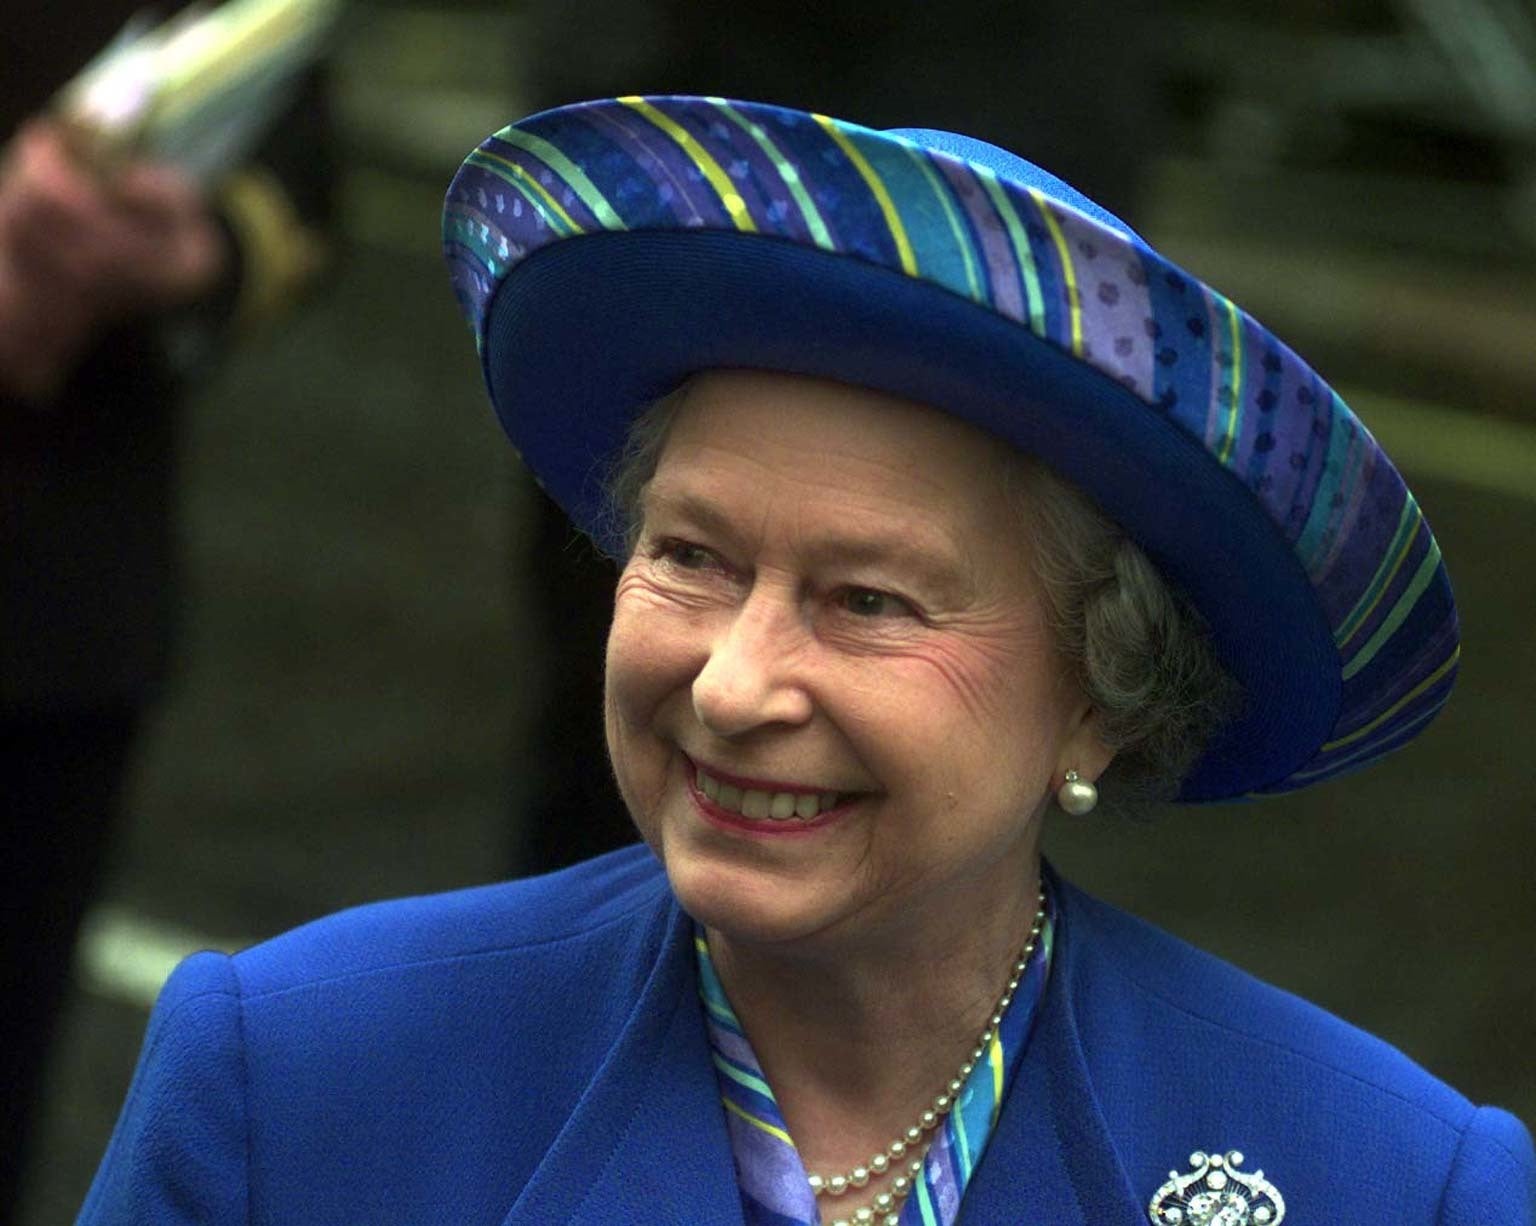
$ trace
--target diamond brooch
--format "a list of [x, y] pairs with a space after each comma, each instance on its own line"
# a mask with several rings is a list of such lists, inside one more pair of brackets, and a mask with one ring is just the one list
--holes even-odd
[[1149, 1204], [1149, 1220], [1156, 1226], [1281, 1226], [1285, 1215], [1285, 1202], [1279, 1191], [1265, 1179], [1261, 1169], [1250, 1174], [1239, 1169], [1244, 1160], [1242, 1152], [1234, 1150], [1222, 1155], [1197, 1151], [1189, 1156], [1190, 1172], [1169, 1171], [1169, 1180], [1155, 1192]]

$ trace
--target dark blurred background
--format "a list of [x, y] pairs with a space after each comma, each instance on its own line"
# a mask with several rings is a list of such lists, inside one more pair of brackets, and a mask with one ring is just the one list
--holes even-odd
[[531, 108], [616, 92], [712, 92], [808, 106], [876, 126], [949, 126], [1003, 143], [1064, 173], [1312, 358], [1398, 459], [1440, 539], [1462, 608], [1463, 676], [1449, 707], [1416, 744], [1373, 770], [1286, 799], [1170, 812], [1149, 823], [1059, 819], [1049, 838], [1056, 863], [1085, 886], [1378, 1033], [1466, 1092], [1535, 1120], [1536, 756], [1533, 735], [1536, 491], [1536, 15], [1520, 0], [1295, 0], [1289, 4], [949, 3], [718, 6], [662, 0], [422, 4], [359, 4], [330, 70], [342, 255], [307, 307], [227, 359], [188, 414], [181, 492], [188, 576], [176, 677], [139, 750], [107, 888], [87, 920], [22, 1221], [33, 1226], [71, 1221], [111, 1130], [155, 991], [177, 957], [199, 946], [237, 947], [331, 910], [376, 898], [454, 888], [532, 869], [587, 838], [580, 815], [607, 786], [600, 764], [569, 770], [550, 747], [551, 711], [595, 734], [593, 616], [605, 579], [521, 477], [484, 403], [470, 336], [457, 315], [437, 253], [438, 203], [458, 162], [484, 135]]

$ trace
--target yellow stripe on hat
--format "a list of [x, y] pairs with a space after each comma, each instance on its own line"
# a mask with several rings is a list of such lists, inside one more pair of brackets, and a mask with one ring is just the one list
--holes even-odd
[[[1442, 704], [1438, 703], [1433, 706], [1421, 710], [1398, 726], [1387, 730], [1383, 735], [1368, 739], [1360, 744], [1353, 752], [1333, 759], [1324, 766], [1310, 771], [1296, 773], [1281, 782], [1288, 787], [1298, 787], [1309, 781], [1337, 775], [1353, 765], [1381, 755], [1383, 742], [1394, 737], [1408, 738], [1437, 714]], [[1265, 799], [1266, 793], [1249, 794], [1249, 799]]]
[[1082, 320], [1081, 301], [1073, 264], [1068, 245], [1056, 219], [1048, 207], [1044, 195], [1038, 189], [1030, 187], [1029, 192], [1043, 218], [1058, 253], [1065, 280], [1070, 319], [1071, 349], [1074, 356], [1082, 357]]
[[772, 163], [794, 199], [817, 246], [825, 250], [834, 250], [834, 244], [820, 212], [806, 189], [794, 164], [783, 155], [760, 124], [747, 120], [723, 98], [712, 97], [707, 100], [750, 136]]
[[1422, 515], [1410, 493], [1405, 500], [1391, 545], [1363, 595], [1335, 634], [1336, 644], [1342, 649], [1367, 622], [1390, 587], [1407, 558], [1417, 538]]
[[620, 230], [625, 228], [617, 213], [583, 170], [553, 144], [511, 125], [496, 134], [499, 139], [523, 149], [542, 160], [563, 179], [592, 212], [602, 226], [611, 230]]
[[737, 229], [744, 232], [757, 232], [757, 227], [746, 204], [728, 175], [715, 159], [691, 133], [640, 96], [628, 96], [617, 99], [620, 103], [631, 108], [672, 139], [697, 166], [714, 189]]
[[908, 142], [906, 148], [911, 159], [918, 167], [943, 210], [956, 246], [963, 260], [969, 297], [976, 302], [984, 302], [985, 296], [979, 281], [971, 243], [965, 232], [964, 224], [959, 216], [947, 190], [940, 180], [938, 173], [920, 148]]
[[1440, 567], [1441, 557], [1438, 543], [1431, 537], [1429, 550], [1397, 602], [1365, 645], [1342, 669], [1341, 678], [1348, 681], [1370, 663], [1381, 648], [1394, 634], [1416, 605], [1419, 598], [1434, 579]]
[[507, 181], [523, 192], [525, 197], [550, 220], [551, 212], [573, 234], [583, 234], [585, 229], [573, 219], [547, 189], [522, 166], [508, 159], [480, 148], [472, 153], [468, 160], [477, 164], [492, 163], [491, 169], [498, 171], [502, 169], [510, 170], [516, 179]]
[[1230, 393], [1226, 420], [1217, 457], [1222, 464], [1228, 463], [1234, 448], [1239, 425], [1242, 378], [1242, 341], [1237, 309], [1231, 301], [1215, 295], [1228, 314], [1232, 350], [1231, 355]]
[[823, 114], [813, 113], [813, 118], [842, 150], [856, 169], [877, 200], [897, 249], [903, 272], [910, 276], [918, 276], [918, 269], [914, 251], [899, 214], [884, 182], [835, 121]]
[[[1342, 737], [1324, 744], [1318, 752], [1328, 753], [1366, 737], [1395, 716], [1404, 708], [1441, 680], [1459, 662], [1460, 650], [1459, 644], [1448, 658], [1427, 677], [1379, 716], [1356, 730]], [[1305, 774], [1296, 778], [1307, 778]]]
[[1027, 231], [993, 170], [978, 164], [971, 164], [970, 168], [982, 184], [1005, 226], [1024, 285], [1030, 328], [1038, 336], [1045, 337], [1046, 331], [1043, 298]]

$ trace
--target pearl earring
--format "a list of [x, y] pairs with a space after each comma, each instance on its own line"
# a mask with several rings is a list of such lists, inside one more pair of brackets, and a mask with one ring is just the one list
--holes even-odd
[[1096, 806], [1098, 799], [1098, 789], [1093, 783], [1082, 780], [1075, 769], [1069, 769], [1065, 775], [1065, 779], [1057, 793], [1057, 802], [1061, 809], [1072, 816], [1084, 816]]

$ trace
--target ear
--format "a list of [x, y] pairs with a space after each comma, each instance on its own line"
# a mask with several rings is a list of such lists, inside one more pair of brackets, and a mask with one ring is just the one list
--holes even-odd
[[1085, 700], [1076, 711], [1060, 747], [1052, 778], [1053, 786], [1060, 786], [1069, 770], [1075, 770], [1084, 782], [1095, 783], [1112, 762], [1116, 752], [1103, 740], [1100, 712]]

